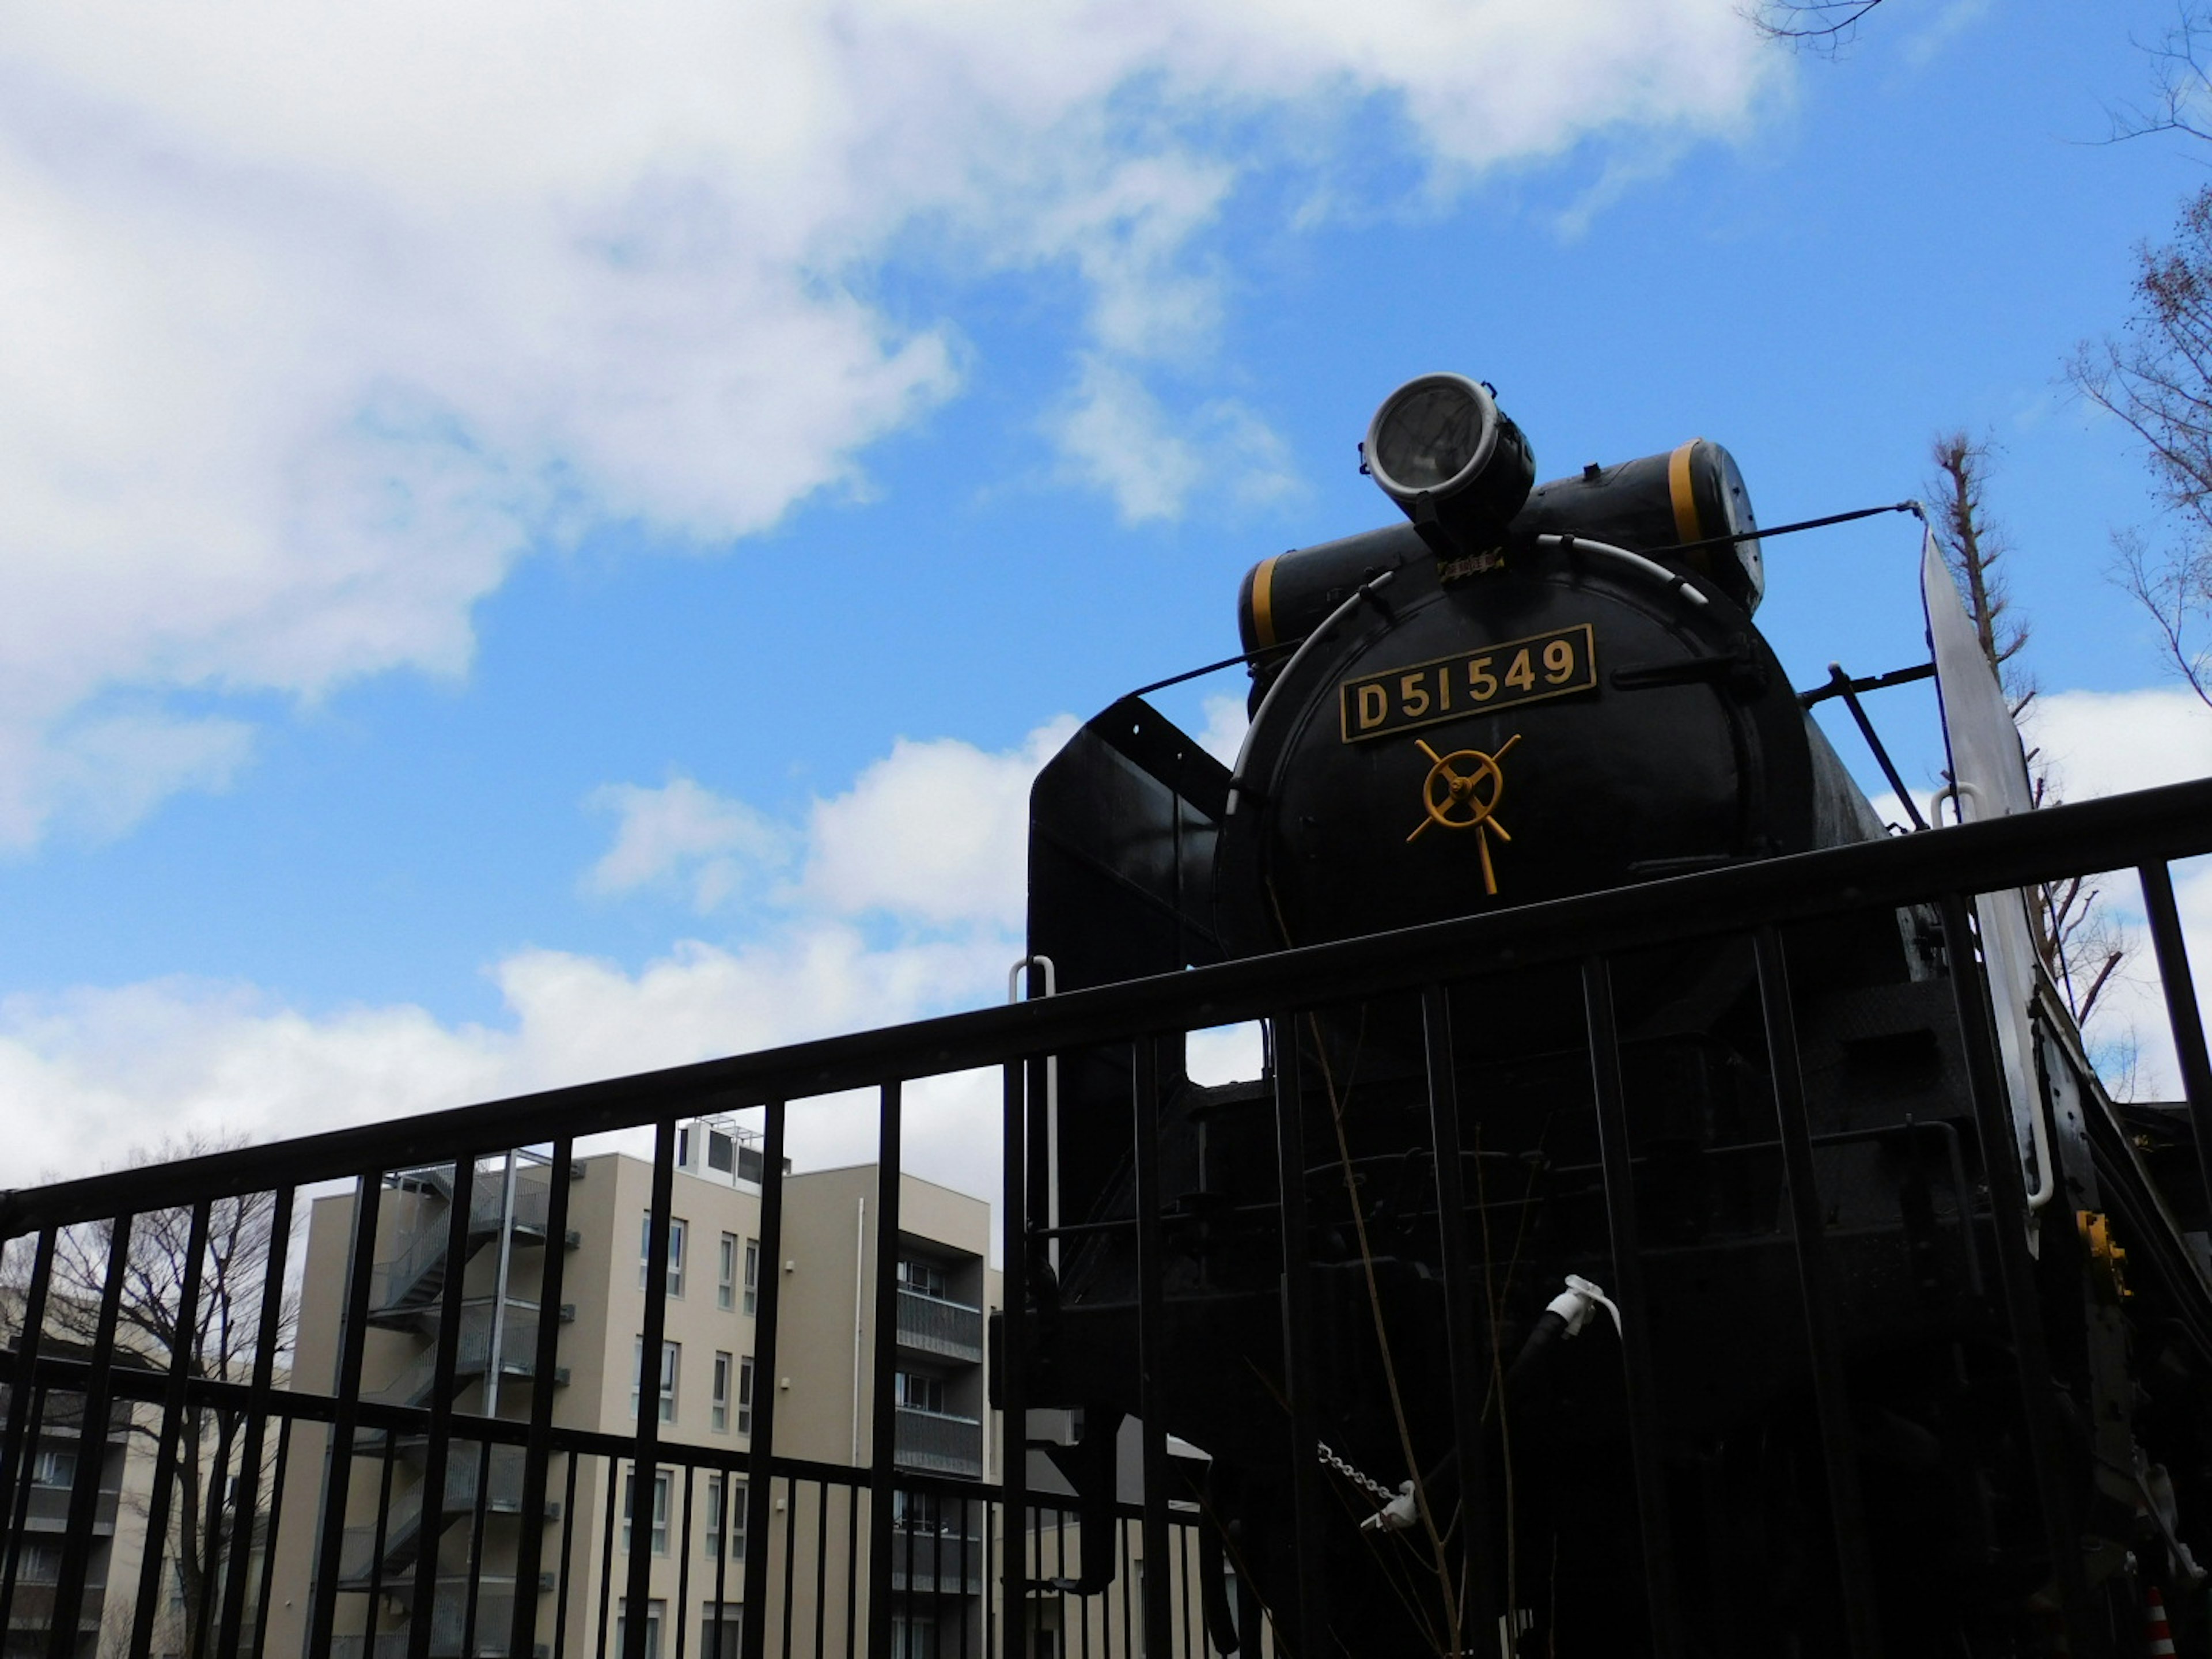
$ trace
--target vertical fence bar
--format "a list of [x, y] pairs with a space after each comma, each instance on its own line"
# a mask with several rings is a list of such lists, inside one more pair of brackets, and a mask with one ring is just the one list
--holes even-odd
[[870, 1458], [868, 1659], [890, 1659], [892, 1637], [892, 1519], [896, 1431], [896, 1267], [900, 1218], [901, 1087], [894, 1081], [881, 1090], [871, 1362], [872, 1399]]
[[709, 1487], [710, 1508], [720, 1521], [714, 1530], [715, 1571], [713, 1593], [715, 1638], [710, 1655], [702, 1646], [703, 1659], [739, 1659], [728, 1650], [727, 1633], [722, 1626], [722, 1611], [726, 1600], [726, 1563], [733, 1545], [740, 1500], [737, 1477], [727, 1468], [717, 1474]]
[[[557, 1369], [561, 1301], [565, 1268], [567, 1224], [573, 1174], [574, 1140], [567, 1138], [556, 1141], [549, 1170], [550, 1184], [532, 1377], [532, 1390], [516, 1556], [516, 1588], [508, 1650], [514, 1655], [530, 1655], [536, 1644], [547, 1489], [550, 1480], [551, 1413]], [[573, 1520], [573, 1498], [561, 1516], [564, 1540]]]
[[[465, 1656], [476, 1655], [477, 1623], [481, 1607], [483, 1551], [493, 1463], [494, 1443], [486, 1438], [478, 1442], [477, 1462], [471, 1515], [471, 1528], [467, 1576], [465, 1585], [461, 1650]], [[520, 1600], [523, 1585], [519, 1572], [514, 1579], [514, 1599]], [[498, 1342], [492, 1343], [493, 1364], [497, 1364]], [[512, 1206], [502, 1203], [502, 1226]]]
[[33, 1471], [32, 1435], [44, 1401], [35, 1378], [58, 1233], [51, 1224], [40, 1231], [33, 1251], [30, 1279], [24, 1293], [22, 1322], [10, 1376], [9, 1411], [0, 1451], [0, 1504], [5, 1506], [4, 1538], [0, 1538], [0, 1640], [10, 1626]]
[[[280, 1422], [276, 1455], [271, 1469], [271, 1494], [262, 1566], [257, 1587], [256, 1613], [249, 1659], [263, 1659], [275, 1582], [274, 1565], [282, 1519], [285, 1482], [293, 1424], [289, 1416]], [[238, 1648], [225, 1649], [227, 1655], [238, 1653]]]
[[845, 1659], [855, 1659], [859, 1619], [857, 1564], [860, 1559], [860, 1487], [855, 1485], [847, 1486], [848, 1505], [845, 1547]]
[[2144, 865], [2138, 871], [2185, 1094], [2196, 1142], [2199, 1171], [2208, 1203], [2212, 1203], [2212, 1062], [2208, 1062], [2206, 1038], [2168, 866], [2161, 862]]
[[[438, 1583], [439, 1544], [444, 1532], [446, 1490], [462, 1322], [475, 1173], [475, 1153], [471, 1151], [456, 1154], [451, 1183], [446, 1261], [425, 1449], [407, 1652], [410, 1659], [429, 1659]], [[488, 1369], [497, 1364], [497, 1354], [487, 1354]]]
[[1881, 1650], [1881, 1629], [1864, 1522], [1842, 1342], [1835, 1327], [1833, 1285], [1808, 1121], [1802, 1067], [1784, 946], [1778, 931], [1770, 924], [1756, 931], [1753, 944], [1792, 1224], [1792, 1237], [1805, 1314], [1814, 1397], [1842, 1595], [1844, 1636], [1851, 1659], [1876, 1659]]
[[658, 1445], [673, 1196], [676, 1126], [672, 1117], [657, 1124], [647, 1229], [644, 1330], [640, 1340], [638, 1387], [624, 1616], [621, 1620], [623, 1659], [648, 1659], [651, 1638], [649, 1623], [653, 1510], [659, 1483]]
[[168, 1515], [176, 1472], [187, 1383], [197, 1349], [198, 1306], [210, 1224], [210, 1203], [204, 1199], [193, 1206], [187, 1225], [185, 1268], [171, 1329], [168, 1374], [165, 1383], [153, 1484], [148, 1495], [143, 1548], [129, 1648], [131, 1659], [144, 1659], [149, 1655], [162, 1580]]
[[796, 1529], [799, 1484], [796, 1477], [787, 1477], [784, 1512], [784, 1572], [781, 1644], [781, 1659], [791, 1659], [795, 1618], [795, 1598]]
[[370, 1171], [358, 1177], [346, 1299], [343, 1304], [334, 1417], [328, 1437], [316, 1571], [311, 1589], [307, 1653], [325, 1656], [331, 1651], [366, 1337], [368, 1305], [372, 1288], [380, 1191], [380, 1172]]
[[[268, 1238], [261, 1267], [261, 1295], [241, 1449], [237, 1501], [233, 1509], [233, 1529], [244, 1528], [244, 1557], [234, 1561], [224, 1583], [224, 1603], [217, 1629], [216, 1651], [226, 1656], [238, 1655], [241, 1644], [246, 1578], [261, 1509], [261, 1475], [276, 1348], [283, 1338], [284, 1282], [295, 1195], [294, 1188], [285, 1185], [271, 1194]], [[265, 1579], [275, 1552], [275, 1496], [272, 1492], [267, 1538], [263, 1551], [263, 1575]]]
[[1323, 1601], [1322, 1509], [1313, 1358], [1314, 1307], [1305, 1194], [1306, 1154], [1299, 1041], [1295, 1014], [1275, 1020], [1275, 1107], [1282, 1261], [1283, 1365], [1288, 1409], [1296, 1580], [1293, 1607], [1294, 1649], [1319, 1652], [1325, 1611]]
[[[635, 1492], [635, 1469], [631, 1472], [629, 1486], [623, 1489], [621, 1460], [611, 1455], [606, 1459], [608, 1471], [607, 1496], [603, 1531], [599, 1602], [597, 1617], [598, 1630], [594, 1652], [597, 1659], [606, 1659], [614, 1583], [614, 1547], [617, 1495], [626, 1489], [629, 1501], [634, 1509]], [[627, 1517], [626, 1523], [634, 1532], [635, 1516]]]
[[760, 1214], [762, 1271], [756, 1306], [754, 1348], [756, 1371], [753, 1427], [746, 1453], [747, 1543], [743, 1577], [744, 1605], [739, 1633], [742, 1659], [764, 1659], [765, 1632], [762, 1617], [768, 1595], [767, 1538], [771, 1513], [777, 1368], [779, 1358], [787, 1103], [778, 1101], [766, 1104]]
[[1649, 1301], [1645, 1292], [1610, 963], [1602, 955], [1585, 958], [1581, 969], [1614, 1281], [1608, 1288], [1621, 1311], [1626, 1402], [1653, 1644], [1656, 1659], [1680, 1659], [1682, 1644], [1658, 1439], [1656, 1372], [1650, 1335]]
[[129, 1265], [129, 1252], [134, 1218], [125, 1213], [111, 1223], [108, 1258], [88, 1376], [83, 1388], [78, 1457], [72, 1486], [49, 1627], [49, 1659], [74, 1659], [102, 1469], [109, 1436], [114, 1340]]
[[1000, 1401], [1001, 1505], [998, 1531], [1002, 1542], [1000, 1637], [1003, 1659], [1025, 1659], [1026, 1563], [1018, 1542], [1025, 1534], [1027, 1501], [1027, 1309], [1030, 1252], [1027, 1217], [1026, 1060], [1009, 1060], [1002, 1066], [1002, 1172], [1001, 1197], [1002, 1310], [997, 1386]]
[[[1425, 1057], [1438, 1211], [1439, 1245], [1464, 1540], [1468, 1568], [1459, 1638], [1462, 1649], [1479, 1643], [1486, 1648], [1499, 1616], [1492, 1582], [1483, 1413], [1489, 1370], [1480, 1359], [1457, 1097], [1447, 990], [1433, 985], [1422, 991]], [[1449, 1522], [1440, 1515], [1434, 1521], [1441, 1532]], [[1486, 1290], [1483, 1323], [1490, 1318]]]
[[389, 1547], [389, 1528], [393, 1468], [396, 1454], [396, 1435], [389, 1431], [385, 1435], [379, 1471], [379, 1495], [372, 1534], [367, 1591], [364, 1600], [363, 1632], [365, 1650], [374, 1655], [382, 1613], [384, 1565]]
[[[563, 1504], [562, 1513], [562, 1542], [555, 1604], [552, 1659], [565, 1659], [569, 1623], [570, 1595], [574, 1574], [574, 1563], [577, 1544], [589, 1541], [579, 1535], [575, 1524], [576, 1500], [582, 1454], [572, 1449], [565, 1454]], [[535, 1652], [535, 1645], [516, 1652]]]
[[1144, 1653], [1152, 1659], [1172, 1653], [1173, 1611], [1166, 1571], [1169, 1565], [1168, 1483], [1165, 1417], [1166, 1352], [1163, 1297], [1164, 1272], [1159, 1163], [1160, 1093], [1157, 1040], [1148, 1036], [1135, 1042], [1132, 1120], [1133, 1188], [1137, 1246], [1138, 1355], [1142, 1441], [1143, 1501], [1142, 1548], [1148, 1565], [1144, 1584]]
[[238, 1569], [236, 1528], [237, 1510], [226, 1505], [225, 1479], [235, 1439], [235, 1428], [226, 1414], [218, 1429], [213, 1476], [204, 1482], [204, 1501], [199, 1536], [204, 1540], [202, 1593], [192, 1612], [187, 1652], [190, 1659], [205, 1659], [215, 1618], [214, 1589], [228, 1573]]
[[1964, 895], [1951, 893], [1941, 901], [1946, 951], [1991, 1203], [2001, 1287], [2018, 1363], [2028, 1451], [2055, 1577], [2069, 1629], [2076, 1638], [2087, 1638], [2087, 1600], [2078, 1528], [2073, 1517], [2063, 1446], [2052, 1392], [2052, 1372], [2039, 1305], [2034, 1260], [2028, 1249], [2026, 1190], [2005, 1081], [1997, 1058], [1992, 1011]]
[[62, 1568], [53, 1588], [53, 1613], [47, 1626], [50, 1659], [76, 1659], [78, 1617], [84, 1606], [84, 1571], [93, 1552], [93, 1522], [100, 1512], [100, 1474], [108, 1457], [108, 1419], [115, 1368], [115, 1323], [122, 1314], [124, 1280], [131, 1271], [131, 1226], [134, 1218], [120, 1213], [108, 1229], [108, 1271], [100, 1290], [100, 1322], [95, 1326], [77, 1436], [77, 1473], [69, 1486], [69, 1521], [62, 1535]]
[[692, 1540], [692, 1526], [696, 1466], [688, 1462], [684, 1464], [678, 1552], [678, 1584], [674, 1611], [674, 1659], [686, 1659], [686, 1648]]
[[[827, 1481], [817, 1482], [817, 1498], [815, 1553], [815, 1581], [813, 1589], [814, 1631], [813, 1659], [825, 1659], [828, 1598], [828, 1561], [830, 1544], [829, 1514], [832, 1488]], [[724, 1659], [719, 1653], [715, 1659]]]

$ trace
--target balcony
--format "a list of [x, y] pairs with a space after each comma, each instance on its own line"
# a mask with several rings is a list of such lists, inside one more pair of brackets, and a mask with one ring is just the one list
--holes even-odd
[[892, 1589], [896, 1592], [920, 1595], [979, 1595], [983, 1590], [987, 1551], [982, 1537], [933, 1528], [914, 1529], [895, 1527], [890, 1543]]
[[982, 1474], [983, 1427], [977, 1419], [930, 1411], [902, 1404], [896, 1408], [895, 1463], [902, 1468], [979, 1479]]
[[[514, 1580], [486, 1576], [478, 1580], [473, 1639], [465, 1644], [469, 1583], [465, 1577], [441, 1577], [434, 1590], [428, 1648], [432, 1659], [507, 1659], [515, 1603]], [[405, 1619], [390, 1620], [398, 1628], [381, 1630], [373, 1638], [361, 1633], [334, 1636], [330, 1650], [332, 1659], [405, 1659], [410, 1646]], [[549, 1650], [545, 1644], [538, 1643], [535, 1651], [541, 1656]]]
[[[24, 1517], [27, 1531], [59, 1531], [64, 1528], [72, 1498], [72, 1490], [67, 1486], [33, 1486], [27, 1493]], [[98, 1492], [93, 1528], [95, 1536], [108, 1536], [115, 1530], [119, 1494], [116, 1489], [104, 1488]]]
[[981, 1310], [923, 1293], [902, 1285], [898, 1289], [896, 1339], [898, 1346], [909, 1351], [969, 1364], [980, 1364], [983, 1357], [983, 1316]]

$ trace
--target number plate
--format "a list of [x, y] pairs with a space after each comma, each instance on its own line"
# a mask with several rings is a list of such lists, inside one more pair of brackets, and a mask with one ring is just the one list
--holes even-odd
[[1595, 690], [1593, 627], [1581, 624], [1342, 683], [1340, 690], [1342, 741], [1352, 743], [1511, 706]]

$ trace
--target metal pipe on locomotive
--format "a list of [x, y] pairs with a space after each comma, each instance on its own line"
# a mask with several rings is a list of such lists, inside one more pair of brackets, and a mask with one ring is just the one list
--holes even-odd
[[[1261, 1076], [1211, 1086], [1189, 1080], [1181, 1043], [1061, 1054], [1033, 1113], [1024, 1341], [1032, 1471], [1085, 1516], [1074, 1594], [1107, 1587], [1116, 1499], [1164, 1479], [1206, 1518], [1212, 1644], [1257, 1654], [1258, 1630], [1298, 1659], [1410, 1655], [2042, 1655], [2063, 1615], [2091, 1651], [2139, 1652], [2145, 1598], [2162, 1599], [2184, 1651], [2209, 1651], [2202, 1559], [2212, 1562], [2212, 1288], [2203, 1184], [2185, 1119], [2110, 1098], [2040, 957], [2022, 894], [1996, 893], [1961, 915], [1895, 908], [1650, 950], [1602, 971], [1478, 961], [1449, 994], [1346, 1003], [1267, 1024]], [[1237, 595], [1252, 723], [1231, 768], [1133, 696], [1092, 720], [1039, 775], [1031, 800], [1029, 948], [1064, 991], [1819, 849], [1887, 835], [1752, 621], [1765, 589], [1759, 530], [1735, 461], [1708, 441], [1535, 485], [1532, 448], [1485, 385], [1440, 374], [1401, 386], [1375, 415], [1362, 462], [1407, 521], [1261, 562]], [[2018, 735], [1931, 541], [1921, 571], [1955, 810], [1968, 819], [2030, 808]], [[1141, 1186], [1158, 1194], [1159, 1367], [1137, 1376]], [[2012, 1116], [2009, 1136], [1975, 1120], [1972, 1073], [1985, 1049]], [[1132, 1436], [1147, 1403], [1182, 1455], [1140, 1471]], [[1987, 980], [1988, 1044], [1962, 1039], [1960, 985]], [[1156, 1079], [1164, 1102], [1154, 1134], [1132, 1131], [1132, 1088]], [[2055, 1486], [2084, 1523], [2058, 1541], [2037, 1520]], [[2016, 1182], [2027, 1237], [1999, 1228], [1992, 1184]], [[2048, 1335], [2047, 1353], [2025, 1351], [2007, 1303]]]

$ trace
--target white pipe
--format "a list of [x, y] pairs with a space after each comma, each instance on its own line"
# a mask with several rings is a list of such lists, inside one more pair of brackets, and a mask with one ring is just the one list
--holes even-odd
[[1680, 574], [1642, 555], [1601, 541], [1570, 534], [1544, 534], [1536, 538], [1537, 546], [1547, 549], [1589, 550], [1621, 561], [1680, 592], [1685, 599], [1698, 608], [1709, 605], [1706, 596]]

